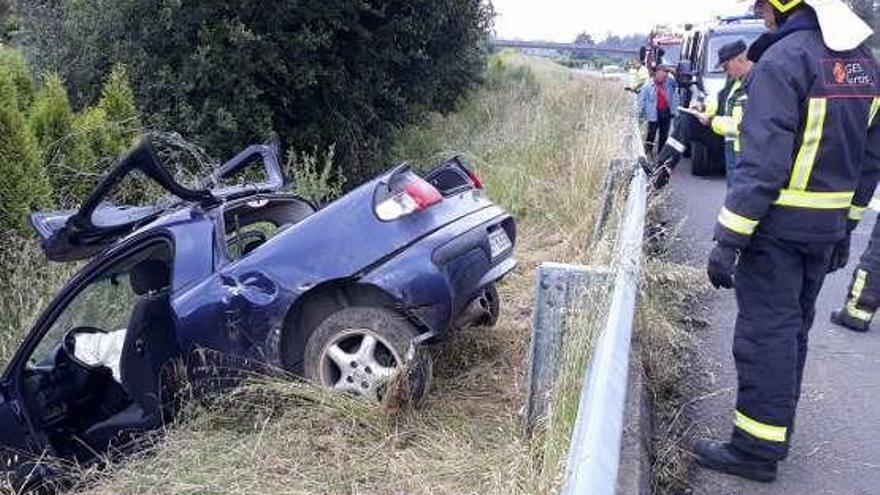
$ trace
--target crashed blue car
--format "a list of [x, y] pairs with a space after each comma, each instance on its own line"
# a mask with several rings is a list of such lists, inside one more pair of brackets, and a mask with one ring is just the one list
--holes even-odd
[[[514, 268], [515, 225], [512, 217], [489, 200], [478, 177], [456, 158], [422, 176], [404, 163], [320, 209], [287, 191], [276, 145], [253, 145], [200, 181], [199, 187], [183, 187], [162, 164], [150, 140], [145, 139], [106, 175], [76, 211], [32, 214], [31, 222], [49, 259], [56, 261], [90, 260], [46, 308], [4, 372], [0, 384], [0, 467], [17, 478], [43, 455], [85, 464], [111, 449], [115, 451], [168, 420], [176, 384], [258, 363], [289, 371], [332, 389], [373, 401], [381, 401], [391, 381], [404, 369], [410, 374], [413, 398], [423, 400], [430, 382], [431, 360], [424, 347], [459, 326], [495, 324], [500, 306], [494, 285]], [[165, 201], [139, 206], [116, 205], [109, 199], [125, 178], [136, 172], [166, 190]], [[248, 182], [221, 185], [247, 170]]]

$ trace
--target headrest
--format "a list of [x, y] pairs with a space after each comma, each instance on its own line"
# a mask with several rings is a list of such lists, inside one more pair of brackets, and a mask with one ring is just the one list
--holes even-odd
[[143, 295], [166, 288], [170, 285], [169, 269], [167, 263], [154, 259], [149, 259], [139, 263], [130, 272], [129, 276], [132, 289], [136, 295]]

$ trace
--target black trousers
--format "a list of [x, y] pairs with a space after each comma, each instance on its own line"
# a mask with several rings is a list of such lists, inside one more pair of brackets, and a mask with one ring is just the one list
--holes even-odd
[[869, 322], [880, 305], [880, 219], [875, 224], [868, 246], [862, 255], [849, 287], [847, 302], [844, 308], [852, 317]]
[[675, 125], [671, 135], [675, 139], [687, 147], [694, 141], [702, 143], [705, 147], [719, 147], [724, 145], [724, 138], [714, 133], [710, 127], [702, 125], [694, 116], [681, 111], [675, 119]]
[[646, 156], [654, 156], [655, 143], [658, 151], [660, 150], [667, 140], [672, 119], [671, 111], [667, 109], [662, 111], [658, 111], [658, 120], [655, 122], [648, 122], [648, 128], [645, 145]]
[[739, 311], [735, 328], [733, 350], [738, 377], [737, 407], [732, 442], [739, 449], [768, 460], [782, 460], [787, 456], [791, 431], [799, 398], [808, 346], [808, 335], [815, 316], [815, 303], [825, 278], [834, 244], [804, 243], [778, 239], [758, 232], [741, 256], [735, 274], [735, 287]]

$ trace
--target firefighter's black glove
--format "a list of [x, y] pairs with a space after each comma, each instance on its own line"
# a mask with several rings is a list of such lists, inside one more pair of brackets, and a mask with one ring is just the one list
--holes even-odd
[[656, 168], [654, 172], [651, 176], [651, 182], [655, 189], [661, 189], [667, 185], [671, 177], [671, 173], [670, 168], [664, 165], [661, 165]]
[[715, 289], [721, 288], [728, 289], [733, 288], [734, 282], [734, 273], [738, 258], [739, 252], [736, 248], [722, 244], [716, 243], [709, 255], [707, 270], [708, 278]]
[[858, 227], [859, 221], [857, 220], [848, 219], [847, 224], [846, 231], [848, 235], [850, 234]]
[[651, 182], [651, 183], [655, 189], [661, 189], [667, 185], [671, 176], [671, 169], [663, 164], [655, 165], [651, 164], [648, 160], [642, 157], [638, 160], [640, 165]]
[[845, 238], [837, 243], [834, 247], [828, 269], [828, 274], [846, 267], [848, 263], [850, 254], [850, 249], [851, 235], [848, 233]]

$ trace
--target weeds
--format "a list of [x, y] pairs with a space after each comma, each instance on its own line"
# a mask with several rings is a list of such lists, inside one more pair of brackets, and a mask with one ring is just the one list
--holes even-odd
[[665, 206], [665, 197], [653, 202], [649, 217], [653, 225], [649, 242], [652, 252], [646, 264], [638, 314], [637, 348], [643, 364], [653, 408], [652, 459], [653, 493], [683, 493], [687, 487], [687, 472], [689, 465], [682, 443], [684, 435], [679, 419], [682, 401], [680, 384], [686, 372], [687, 354], [693, 351], [693, 331], [706, 326], [706, 322], [696, 316], [704, 313], [699, 295], [705, 288], [705, 277], [702, 270], [672, 261], [668, 255], [678, 238], [678, 226], [669, 226], [660, 222]]
[[324, 204], [339, 197], [342, 193], [346, 180], [339, 167], [334, 168], [335, 148], [331, 147], [325, 153], [319, 153], [316, 149], [311, 153], [297, 152], [293, 149], [289, 152], [285, 172], [292, 184], [294, 193], [319, 205]]

